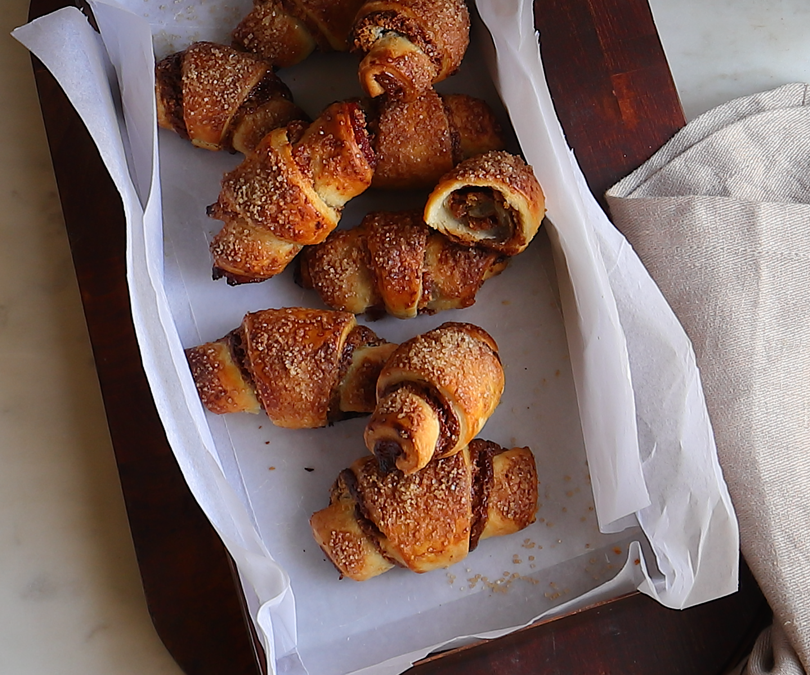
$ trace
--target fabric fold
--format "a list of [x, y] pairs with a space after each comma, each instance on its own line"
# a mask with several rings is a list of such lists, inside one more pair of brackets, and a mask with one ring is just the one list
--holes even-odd
[[[810, 520], [810, 301], [810, 239], [806, 230], [810, 215], [810, 86], [798, 83], [727, 103], [690, 123], [643, 166], [608, 191], [607, 199], [614, 222], [633, 246], [672, 307], [692, 341], [698, 361], [721, 464], [739, 520], [742, 552], [774, 611], [776, 625], [785, 633], [796, 655], [775, 658], [779, 673], [795, 672], [800, 660], [806, 672], [810, 666], [810, 537], [805, 526]], [[750, 660], [748, 672], [761, 672], [762, 657]]]

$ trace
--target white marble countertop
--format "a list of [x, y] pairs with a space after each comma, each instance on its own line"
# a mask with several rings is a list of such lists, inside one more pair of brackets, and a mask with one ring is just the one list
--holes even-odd
[[[28, 54], [7, 33], [26, 20], [29, 0], [3, 0], [0, 14], [0, 122], [5, 131], [0, 160], [0, 368], [0, 672], [5, 675], [72, 674], [95, 675], [180, 673], [154, 632], [145, 605], [55, 185]], [[688, 119], [732, 98], [796, 81], [810, 82], [810, 42], [806, 38], [810, 9], [806, 0], [650, 0]]]

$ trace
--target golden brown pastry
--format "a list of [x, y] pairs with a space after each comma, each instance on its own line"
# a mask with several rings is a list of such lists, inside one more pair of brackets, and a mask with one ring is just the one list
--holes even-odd
[[425, 222], [461, 244], [483, 246], [510, 256], [518, 254], [526, 248], [536, 234], [545, 214], [545, 201], [543, 192], [531, 168], [520, 157], [501, 151], [493, 151], [465, 160], [441, 178], [429, 197], [424, 212]]
[[382, 472], [396, 468], [407, 474], [419, 471], [433, 459], [451, 456], [467, 445], [480, 431], [499, 403], [504, 387], [504, 374], [496, 343], [490, 335], [480, 327], [467, 323], [448, 322], [433, 330], [408, 340], [395, 350], [383, 367], [377, 383], [377, 404], [363, 434], [366, 447], [378, 458]]
[[259, 54], [278, 67], [287, 67], [300, 62], [317, 48], [323, 51], [348, 51], [347, 39], [354, 17], [364, 0], [254, 0], [253, 9], [243, 19], [232, 33], [234, 44], [242, 49]]
[[295, 123], [267, 134], [239, 166], [224, 176], [219, 198], [208, 210], [209, 216], [224, 221], [224, 226], [211, 243], [215, 277], [225, 276], [231, 284], [265, 280], [281, 272], [304, 245], [320, 244], [337, 225], [346, 202], [364, 191], [370, 185], [374, 168], [374, 157], [363, 112], [357, 102], [333, 103], [306, 129]]
[[294, 103], [289, 89], [274, 73], [270, 64], [257, 56], [236, 51], [230, 47], [207, 42], [197, 42], [182, 51], [166, 57], [156, 65], [156, 93], [158, 122], [161, 127], [173, 130], [196, 146], [210, 150], [225, 150], [245, 153], [254, 147], [263, 136], [273, 129], [284, 126], [293, 120], [307, 119], [306, 114]]
[[455, 243], [425, 225], [420, 211], [370, 212], [357, 227], [346, 230], [336, 230], [321, 244], [305, 248], [298, 258], [297, 281], [302, 287], [314, 289], [328, 307], [357, 314], [367, 312], [372, 316], [385, 312], [404, 319], [448, 309], [458, 309], [470, 306], [484, 281], [500, 273], [508, 265], [508, 258], [498, 253], [477, 247], [466, 247]]
[[498, 122], [486, 102], [463, 94], [439, 95], [431, 88], [412, 102], [400, 102], [382, 98], [371, 126], [377, 163], [372, 185], [377, 188], [398, 189], [433, 188], [441, 177], [464, 159], [492, 150], [503, 149], [504, 142]]
[[201, 399], [206, 409], [218, 414], [241, 412], [258, 413], [262, 408], [275, 425], [290, 428], [317, 428], [348, 416], [372, 412], [375, 404], [375, 386], [381, 366], [397, 346], [381, 339], [368, 328], [357, 324], [352, 314], [303, 308], [284, 308], [251, 312], [245, 316], [241, 326], [219, 340], [187, 349], [186, 354]]
[[372, 98], [385, 94], [391, 98], [406, 101], [413, 100], [436, 83], [455, 73], [460, 65], [469, 42], [470, 17], [464, 0], [368, 0], [358, 11], [350, 37], [352, 50], [364, 55], [359, 68], [360, 83]]
[[537, 505], [537, 473], [533, 455], [528, 448], [505, 449], [490, 441], [475, 440], [451, 457], [435, 460], [421, 471], [408, 476], [398, 471], [382, 472], [376, 458], [368, 456], [358, 460], [340, 474], [331, 490], [329, 506], [315, 513], [309, 520], [315, 540], [343, 576], [362, 582], [397, 565], [421, 573], [450, 566], [466, 557], [482, 539], [514, 533], [534, 522]]

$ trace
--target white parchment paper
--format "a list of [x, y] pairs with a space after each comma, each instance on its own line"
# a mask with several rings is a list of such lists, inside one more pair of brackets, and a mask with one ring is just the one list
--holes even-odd
[[[84, 119], [122, 195], [128, 226], [128, 264], [133, 316], [146, 371], [166, 432], [189, 486], [237, 562], [273, 672], [347, 673], [364, 669], [395, 674], [440, 645], [500, 635], [539, 618], [639, 589], [671, 607], [686, 607], [736, 590], [738, 550], [736, 522], [720, 471], [691, 345], [636, 256], [592, 198], [560, 129], [546, 85], [529, 1], [481, 0], [478, 7], [485, 26], [478, 25], [461, 73], [438, 87], [487, 98], [515, 133], [511, 149], [523, 151], [547, 193], [549, 224], [505, 273], [487, 282], [473, 308], [405, 321], [386, 317], [371, 326], [381, 336], [398, 342], [449, 320], [471, 321], [485, 327], [498, 341], [508, 382], [503, 400], [481, 435], [503, 445], [530, 445], [537, 459], [541, 483], [537, 523], [513, 537], [485, 541], [462, 564], [421, 576], [397, 569], [364, 584], [341, 580], [313, 542], [306, 520], [328, 502], [328, 489], [338, 472], [363, 452], [361, 418], [326, 429], [295, 431], [277, 429], [265, 418], [247, 415], [213, 416], [202, 410], [181, 349], [220, 337], [239, 324], [245, 311], [275, 306], [320, 305], [317, 297], [293, 284], [291, 270], [265, 283], [232, 288], [211, 280], [208, 242], [221, 225], [205, 216], [205, 207], [217, 199], [220, 177], [241, 158], [198, 150], [169, 132], [155, 132], [153, 60], [201, 38], [222, 41], [250, 5], [249, 0], [216, 1], [97, 0], [91, 4], [102, 35], [96, 34], [78, 10], [65, 8], [14, 32], [52, 71]], [[331, 101], [360, 94], [353, 55], [318, 55], [280, 74], [312, 117]], [[417, 206], [425, 195], [368, 192], [350, 203], [342, 225], [353, 226], [371, 209]]]

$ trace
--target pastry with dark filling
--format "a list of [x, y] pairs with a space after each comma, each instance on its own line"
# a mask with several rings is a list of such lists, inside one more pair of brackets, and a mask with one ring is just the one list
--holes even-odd
[[533, 455], [528, 448], [505, 449], [490, 441], [474, 440], [453, 456], [433, 461], [419, 472], [408, 475], [398, 471], [383, 472], [375, 458], [368, 456], [356, 461], [339, 475], [331, 490], [329, 506], [315, 513], [310, 520], [314, 538], [343, 577], [364, 581], [398, 566], [420, 573], [448, 567], [465, 558], [483, 539], [516, 533], [534, 522], [537, 506], [537, 472]]
[[372, 185], [377, 188], [394, 189], [431, 189], [443, 175], [464, 159], [489, 151], [503, 149], [504, 143], [499, 123], [485, 101], [463, 94], [438, 94], [431, 88], [412, 102], [401, 102], [382, 97], [371, 124], [377, 163]]
[[458, 70], [469, 42], [470, 17], [464, 0], [367, 0], [358, 11], [350, 37], [353, 50], [363, 55], [359, 70], [360, 83], [372, 98], [385, 94], [390, 98], [406, 101], [413, 100], [436, 83], [450, 76]]
[[395, 350], [383, 367], [377, 383], [377, 404], [364, 432], [365, 446], [377, 457], [382, 471], [397, 469], [407, 474], [417, 472], [434, 459], [451, 456], [466, 446], [480, 431], [499, 403], [504, 387], [504, 373], [499, 357], [497, 344], [487, 332], [474, 324], [449, 322], [407, 341]]
[[323, 51], [348, 51], [347, 39], [355, 16], [364, 0], [254, 0], [254, 6], [232, 33], [234, 44], [242, 49], [259, 54], [278, 67], [287, 67], [300, 62], [316, 49]]
[[186, 354], [198, 392], [205, 407], [216, 414], [264, 411], [276, 426], [291, 428], [318, 428], [347, 417], [370, 413], [375, 407], [375, 387], [381, 367], [396, 346], [378, 337], [371, 329], [357, 324], [354, 315], [340, 312], [302, 308], [271, 309], [248, 313], [238, 328], [216, 341], [187, 349]]
[[205, 149], [247, 152], [255, 146], [261, 138], [273, 129], [284, 126], [294, 120], [304, 120], [308, 117], [293, 101], [289, 88], [274, 74], [271, 64], [255, 55], [239, 52], [230, 47], [207, 42], [197, 42], [180, 52], [167, 56], [156, 65], [156, 94], [158, 122], [160, 126], [174, 131], [197, 146]]
[[494, 251], [456, 244], [440, 233], [427, 227], [423, 221], [421, 211], [381, 212], [370, 212], [356, 228], [333, 231], [323, 243], [305, 248], [297, 259], [297, 281], [302, 287], [314, 289], [328, 307], [357, 314], [366, 313], [373, 317], [384, 312], [403, 319], [450, 309], [461, 309], [473, 304], [478, 291], [486, 280], [500, 273], [508, 265], [508, 258]]
[[463, 161], [442, 177], [428, 198], [424, 213], [425, 222], [453, 240], [466, 245], [479, 245], [512, 256], [524, 251], [538, 231], [545, 213], [545, 197], [531, 167], [519, 157], [503, 151], [492, 151]]
[[232, 284], [261, 281], [280, 273], [304, 246], [322, 242], [337, 225], [345, 204], [370, 186], [374, 168], [374, 159], [364, 113], [356, 102], [332, 103], [310, 126], [294, 123], [267, 134], [239, 166], [224, 176], [218, 200], [207, 209], [210, 216], [223, 222], [224, 226], [211, 243], [215, 278], [223, 276]]

